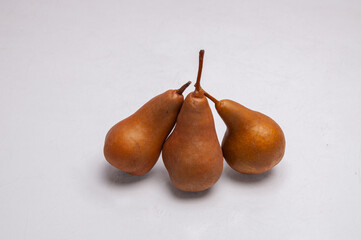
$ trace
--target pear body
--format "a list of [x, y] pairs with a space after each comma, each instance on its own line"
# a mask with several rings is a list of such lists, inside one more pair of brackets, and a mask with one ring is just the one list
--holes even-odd
[[223, 169], [223, 160], [222, 151], [216, 134], [213, 117], [212, 113], [207, 100], [203, 95], [199, 96], [195, 92], [188, 94], [185, 100], [178, 116], [176, 126], [174, 130], [168, 138], [163, 146], [162, 155], [165, 166], [169, 174], [172, 184], [180, 190], [188, 192], [196, 192], [206, 190], [215, 184], [220, 177]]
[[132, 115], [125, 119], [119, 122], [110, 129], [106, 136], [104, 148], [104, 156], [109, 163], [115, 167], [133, 175], [142, 175], [150, 171], [158, 159], [164, 142], [174, 125], [179, 111], [183, 102], [183, 95], [176, 93], [176, 90], [169, 90], [153, 98], [145, 104], [137, 111]]
[[227, 129], [222, 142], [222, 149], [225, 160], [233, 169], [241, 173], [248, 174], [261, 174], [271, 169], [281, 161], [285, 151], [285, 139], [283, 131], [276, 122], [269, 117], [259, 112], [254, 111], [247, 108], [238, 103], [231, 100], [222, 100], [216, 103], [216, 108], [219, 114], [227, 126]]

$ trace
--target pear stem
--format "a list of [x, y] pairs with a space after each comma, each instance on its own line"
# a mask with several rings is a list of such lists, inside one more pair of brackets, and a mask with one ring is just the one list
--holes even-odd
[[219, 101], [211, 95], [205, 91], [204, 90], [204, 95], [208, 98], [213, 102], [214, 102], [216, 105]]
[[187, 87], [191, 84], [191, 81], [189, 81], [182, 86], [176, 91], [177, 94], [182, 95], [182, 94]]
[[194, 84], [196, 91], [200, 91], [201, 89], [200, 83], [202, 71], [203, 65], [204, 50], [200, 50], [199, 55], [199, 65], [197, 79], [195, 86]]

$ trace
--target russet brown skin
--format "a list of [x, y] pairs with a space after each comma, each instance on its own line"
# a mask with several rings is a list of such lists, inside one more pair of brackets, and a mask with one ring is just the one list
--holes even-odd
[[[165, 166], [169, 174], [172, 184], [180, 190], [188, 192], [196, 192], [206, 190], [215, 184], [222, 174], [223, 166], [223, 160], [222, 151], [216, 134], [213, 116], [207, 100], [203, 93], [199, 84], [202, 65], [200, 64], [200, 72], [199, 72], [195, 91], [187, 96], [184, 102], [177, 119], [176, 127], [163, 146], [162, 155]], [[204, 50], [199, 57], [203, 59]]]
[[198, 97], [196, 93], [190, 93], [186, 98], [184, 103], [178, 116], [176, 127], [170, 136], [166, 141], [163, 147], [162, 155], [165, 166], [168, 172], [173, 185], [182, 191], [191, 192], [198, 192], [209, 188], [215, 184], [221, 175], [223, 167], [223, 160], [222, 151], [216, 134], [213, 117], [207, 101], [205, 97]]
[[261, 174], [271, 169], [281, 161], [285, 151], [285, 140], [284, 133], [276, 122], [269, 117], [261, 113], [251, 110], [232, 100], [224, 100], [218, 101], [207, 93], [206, 95], [215, 102], [216, 109], [219, 114], [227, 126], [227, 129], [222, 142], [223, 155], [228, 164], [235, 170], [241, 173], [248, 174]]
[[106, 136], [104, 148], [104, 155], [106, 159], [111, 165], [132, 175], [143, 175], [150, 171], [158, 160], [164, 141], [174, 126], [178, 113], [183, 103], [184, 99], [182, 93], [187, 86], [191, 83], [189, 82], [177, 90], [169, 90], [153, 98], [141, 107], [137, 112], [113, 126], [109, 131]]

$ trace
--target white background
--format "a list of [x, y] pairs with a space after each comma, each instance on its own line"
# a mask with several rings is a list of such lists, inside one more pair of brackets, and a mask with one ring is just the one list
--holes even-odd
[[[0, 239], [248, 239], [361, 239], [361, 4], [359, 0], [253, 1], [160, 1], [19, 1], [1, 0], [0, 5], [0, 232]], [[202, 86], [219, 99], [228, 98], [269, 115], [278, 122], [285, 132], [287, 144], [285, 157], [279, 165], [268, 173], [260, 176], [245, 176], [232, 171], [225, 162], [222, 178], [211, 190], [193, 194], [180, 192], [171, 186], [161, 158], [153, 170], [143, 177], [130, 176], [109, 166], [102, 155], [102, 150], [105, 134], [112, 125], [131, 114], [152, 97], [169, 89], [176, 89], [188, 80], [195, 80], [197, 72], [198, 52], [202, 47], [206, 50]], [[223, 137], [225, 126], [211, 103], [219, 140]]]

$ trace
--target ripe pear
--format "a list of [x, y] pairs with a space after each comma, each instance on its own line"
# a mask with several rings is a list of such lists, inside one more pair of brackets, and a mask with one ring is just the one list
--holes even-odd
[[241, 173], [248, 174], [261, 174], [271, 169], [281, 161], [285, 151], [285, 137], [283, 132], [279, 125], [271, 118], [259, 112], [251, 110], [236, 102], [231, 100], [221, 100], [219, 101], [207, 93], [204, 94], [214, 102], [217, 111], [227, 126], [227, 129], [222, 142], [223, 155], [227, 163], [235, 170]]
[[197, 81], [194, 92], [188, 94], [179, 113], [176, 126], [174, 130], [168, 138], [163, 146], [162, 155], [165, 166], [169, 174], [172, 184], [177, 188], [183, 191], [190, 192], [196, 192], [208, 189], [215, 184], [220, 177], [223, 169], [223, 160], [222, 151], [216, 134], [213, 116], [207, 100], [200, 86], [200, 81], [202, 69], [204, 50], [201, 50], [199, 56], [199, 67]]
[[173, 128], [179, 111], [184, 101], [183, 92], [190, 84], [190, 81], [177, 90], [169, 90], [153, 98], [142, 106], [141, 108], [132, 115], [113, 126], [106, 135], [104, 149], [104, 155], [106, 159], [111, 165], [132, 175], [144, 175], [152, 169], [159, 157], [164, 141]]

